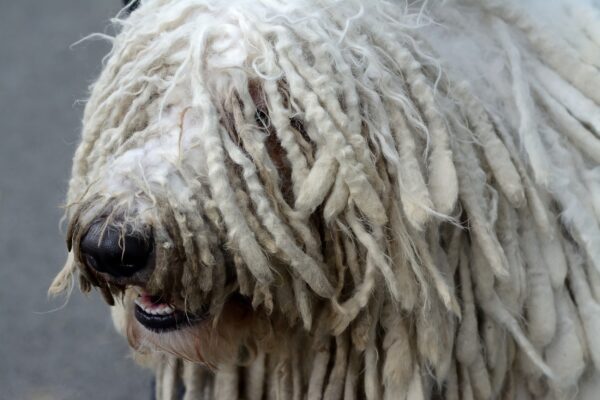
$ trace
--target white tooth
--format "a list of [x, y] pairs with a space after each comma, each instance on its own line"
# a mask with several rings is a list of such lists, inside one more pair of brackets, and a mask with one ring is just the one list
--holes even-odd
[[166, 314], [172, 314], [174, 311], [171, 307], [167, 306], [163, 309], [165, 315]]

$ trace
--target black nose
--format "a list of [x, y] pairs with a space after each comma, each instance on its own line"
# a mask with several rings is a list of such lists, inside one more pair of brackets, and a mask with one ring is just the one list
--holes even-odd
[[83, 261], [91, 268], [103, 273], [107, 273], [115, 277], [128, 277], [143, 269], [147, 264], [149, 256], [152, 250], [152, 243], [141, 234], [137, 233], [125, 232], [110, 225], [106, 226], [104, 221], [93, 223], [81, 241], [80, 248]]

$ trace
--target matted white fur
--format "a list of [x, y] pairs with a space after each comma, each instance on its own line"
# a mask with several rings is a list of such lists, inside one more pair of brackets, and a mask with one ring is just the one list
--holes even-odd
[[[97, 285], [111, 302], [116, 288], [89, 275], [78, 254], [79, 239], [98, 215], [129, 228], [153, 227], [157, 265], [148, 284], [151, 289], [180, 297], [190, 312], [208, 303], [215, 323], [201, 329], [224, 341], [198, 347], [203, 334], [183, 332], [160, 338], [131, 325], [132, 296], [128, 288], [114, 312], [116, 324], [141, 353], [139, 359], [156, 370], [158, 399], [174, 399], [180, 380], [187, 389], [185, 398], [252, 399], [570, 399], [578, 396], [580, 384], [600, 370], [600, 9], [590, 0], [451, 0], [445, 1], [295, 0], [147, 0], [127, 18], [114, 20], [121, 28], [85, 109], [82, 142], [76, 152], [67, 202], [70, 257], [50, 291], [65, 291], [78, 269], [83, 290]], [[227, 329], [227, 296], [234, 291], [250, 298], [257, 317], [242, 339]], [[209, 362], [214, 372], [182, 359]]]

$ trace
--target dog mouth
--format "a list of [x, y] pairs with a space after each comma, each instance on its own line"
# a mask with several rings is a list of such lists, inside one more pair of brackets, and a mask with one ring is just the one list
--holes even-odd
[[172, 304], [164, 301], [161, 296], [151, 295], [142, 289], [138, 289], [138, 296], [134, 299], [135, 307], [134, 315], [137, 321], [145, 328], [156, 333], [163, 333], [177, 330], [205, 321], [208, 317], [208, 308], [206, 307], [195, 313], [190, 313], [179, 309]]

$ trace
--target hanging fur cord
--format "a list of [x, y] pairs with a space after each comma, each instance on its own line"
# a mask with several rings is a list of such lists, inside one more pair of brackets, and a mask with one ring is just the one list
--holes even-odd
[[84, 291], [98, 285], [109, 302], [127, 297], [86, 270], [77, 251], [81, 236], [98, 215], [118, 215], [123, 226], [153, 225], [157, 255], [150, 287], [182, 297], [190, 311], [208, 303], [218, 326], [226, 297], [234, 290], [248, 297], [260, 318], [243, 343], [227, 342], [238, 359], [209, 360], [213, 370], [158, 351], [143, 355], [156, 373], [158, 400], [176, 399], [179, 385], [186, 387], [185, 399], [409, 399], [574, 398], [582, 384], [600, 370], [600, 196], [600, 9], [585, 1], [552, 0], [549, 6], [569, 29], [542, 24], [535, 2], [487, 0], [450, 0], [442, 4], [320, 0], [280, 1], [146, 0], [121, 25], [102, 73], [94, 85], [84, 114], [82, 142], [76, 151], [67, 202], [69, 259], [49, 290], [53, 293], [69, 290], [77, 270]]

